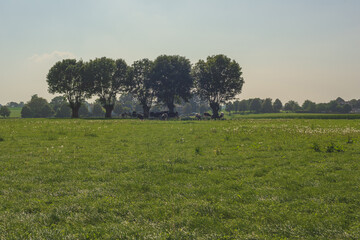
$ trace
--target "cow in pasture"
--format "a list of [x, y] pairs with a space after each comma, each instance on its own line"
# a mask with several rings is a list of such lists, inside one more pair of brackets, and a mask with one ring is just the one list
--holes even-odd
[[221, 114], [216, 117], [215, 117], [213, 114], [211, 118], [216, 120], [217, 119], [222, 119], [224, 117], [224, 113], [222, 111]]
[[121, 116], [123, 118], [127, 118], [131, 116], [131, 113], [130, 113], [124, 112], [126, 113], [122, 113]]
[[178, 112], [174, 112], [176, 113], [167, 113], [168, 115], [168, 117], [173, 118], [178, 118]]
[[197, 120], [201, 120], [201, 114], [197, 113], [196, 112], [195, 117]]
[[143, 114], [138, 113], [137, 116], [137, 118], [143, 120], [144, 118]]
[[208, 119], [206, 118], [211, 118], [211, 114], [210, 114], [206, 112], [202, 115], [204, 115], [204, 118]]
[[168, 114], [167, 113], [163, 113], [161, 116], [161, 120], [167, 120], [168, 118]]
[[150, 112], [149, 116], [153, 118], [158, 118], [162, 120], [165, 115], [167, 120], [167, 118], [178, 118], [178, 112], [172, 113], [171, 113], [168, 111], [162, 111], [158, 112]]
[[162, 111], [158, 112], [150, 112], [150, 117], [155, 118], [161, 118], [161, 116], [165, 113], [169, 114], [168, 113], [168, 111]]
[[131, 115], [131, 117], [136, 118], [137, 118], [137, 112], [135, 111], [133, 111]]

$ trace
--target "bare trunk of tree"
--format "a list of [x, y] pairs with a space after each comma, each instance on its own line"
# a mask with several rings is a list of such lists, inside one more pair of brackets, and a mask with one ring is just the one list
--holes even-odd
[[111, 118], [112, 116], [112, 112], [114, 108], [114, 105], [112, 104], [108, 105], [105, 105], [104, 107], [106, 111], [105, 114], [105, 118]]
[[143, 110], [144, 118], [148, 118], [149, 116], [150, 107], [146, 105], [143, 105]]
[[173, 102], [171, 102], [167, 104], [169, 111], [169, 113], [174, 113], [175, 106]]
[[81, 103], [70, 103], [70, 106], [72, 110], [72, 118], [79, 118], [79, 110], [81, 106]]
[[219, 111], [220, 107], [219, 103], [215, 102], [211, 102], [210, 105], [211, 108], [213, 113], [212, 118], [214, 119], [218, 119], [219, 117]]

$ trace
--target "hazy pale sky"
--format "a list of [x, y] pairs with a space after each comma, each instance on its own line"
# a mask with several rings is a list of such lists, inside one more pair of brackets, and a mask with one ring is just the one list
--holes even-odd
[[245, 83], [240, 98], [245, 99], [254, 97], [280, 99], [284, 102], [291, 99], [302, 103], [306, 98], [318, 102], [326, 102], [339, 96], [347, 100], [360, 98], [360, 0], [101, 0], [0, 0], [0, 103], [4, 104], [10, 101], [28, 101], [34, 93], [49, 100], [54, 96], [47, 92], [46, 74], [54, 63], [65, 58], [73, 58], [87, 60], [98, 57], [123, 58], [129, 64], [142, 58], [154, 59], [161, 54], [176, 54], [187, 57], [194, 63], [210, 55], [225, 54], [239, 63], [243, 69]]

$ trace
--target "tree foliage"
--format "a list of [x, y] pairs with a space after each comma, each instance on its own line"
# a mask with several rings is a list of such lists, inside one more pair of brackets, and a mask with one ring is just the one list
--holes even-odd
[[152, 72], [154, 63], [148, 59], [142, 59], [133, 63], [130, 69], [129, 73], [129, 77], [126, 85], [127, 85], [128, 90], [138, 101], [142, 106], [145, 119], [148, 118], [150, 109], [152, 105], [153, 101], [155, 97], [154, 86], [154, 79], [152, 76]]
[[49, 104], [45, 104], [40, 110], [39, 115], [39, 117], [43, 118], [52, 117], [54, 115], [54, 111]]
[[203, 99], [208, 101], [213, 112], [213, 115], [216, 119], [219, 115], [220, 104], [223, 104], [227, 101], [234, 99], [237, 94], [241, 93], [242, 88], [244, 81], [241, 75], [242, 75], [241, 68], [238, 63], [232, 60], [224, 55], [218, 55], [214, 56], [209, 56], [206, 61], [200, 60], [195, 66], [193, 70], [193, 74], [195, 82], [195, 88], [198, 95]]
[[244, 112], [249, 110], [249, 101], [245, 100], [240, 100], [242, 101], [239, 101], [237, 108], [238, 111]]
[[274, 102], [273, 104], [273, 108], [274, 112], [280, 112], [280, 111], [283, 107], [283, 105], [281, 101], [277, 98]]
[[7, 107], [12, 108], [23, 107], [24, 106], [24, 102], [21, 102], [19, 103], [11, 101], [12, 102], [8, 102], [6, 105]]
[[86, 102], [82, 104], [79, 110], [79, 116], [82, 117], [88, 117], [90, 116], [89, 107], [88, 109], [89, 104]]
[[301, 109], [301, 108], [298, 103], [292, 100], [288, 101], [284, 106], [284, 110], [286, 111], [290, 111], [295, 112]]
[[154, 80], [154, 87], [155, 95], [158, 101], [163, 102], [168, 108], [170, 113], [174, 113], [175, 105], [176, 102], [180, 102], [180, 98], [187, 102], [191, 95], [190, 91], [193, 85], [193, 80], [190, 74], [191, 70], [191, 65], [189, 60], [184, 57], [176, 55], [172, 56], [162, 55], [157, 57], [154, 63], [153, 72], [152, 72]]
[[34, 118], [42, 118], [51, 117], [55, 114], [53, 110], [50, 106], [46, 99], [40, 97], [36, 94], [34, 95], [33, 95], [30, 101], [26, 103], [21, 112], [22, 117], [25, 118], [33, 117]]
[[302, 105], [302, 110], [305, 112], [313, 113], [316, 112], [316, 103], [309, 100], [305, 100], [303, 104]]
[[116, 104], [115, 102], [114, 110], [113, 110], [116, 115], [119, 116], [123, 113], [124, 113], [124, 108], [118, 101]]
[[262, 107], [261, 111], [264, 113], [272, 113], [274, 111], [273, 108], [272, 99], [270, 98], [266, 98], [262, 103]]
[[0, 116], [2, 116], [4, 118], [9, 117], [11, 113], [11, 112], [7, 106], [1, 106], [0, 109]]
[[100, 117], [104, 116], [105, 111], [104, 110], [102, 106], [100, 105], [102, 104], [96, 103], [93, 106], [92, 112], [92, 116], [96, 117]]
[[[54, 97], [50, 102], [51, 103], [49, 103], [52, 108], [56, 113], [58, 109], [64, 104], [66, 104], [66, 98], [63, 96], [56, 96], [58, 97]], [[69, 105], [67, 103], [67, 105], [69, 109]]]
[[64, 104], [63, 102], [59, 108], [57, 108], [56, 112], [55, 117], [60, 118], [70, 118], [71, 116], [71, 108], [70, 110], [69, 106], [65, 101]]
[[251, 99], [249, 109], [254, 112], [257, 113], [261, 112], [262, 102], [263, 101], [259, 98], [253, 98], [255, 99]]
[[234, 109], [234, 104], [232, 102], [228, 102], [227, 104], [226, 102], [225, 111], [229, 112], [230, 115], [231, 111], [235, 110]]
[[182, 114], [185, 115], [190, 115], [192, 112], [192, 107], [190, 103], [186, 103], [183, 107], [182, 110]]
[[26, 105], [22, 108], [21, 113], [21, 117], [24, 118], [29, 118], [33, 117], [33, 113], [29, 107], [29, 106]]
[[66, 59], [56, 63], [49, 71], [47, 75], [48, 91], [53, 94], [56, 93], [64, 94], [72, 110], [72, 118], [78, 118], [79, 116], [78, 111], [82, 103], [86, 98], [91, 96], [91, 92], [88, 90], [92, 89], [91, 82], [87, 81], [84, 75], [84, 64], [81, 60], [77, 61], [74, 59]]
[[124, 90], [124, 86], [127, 79], [127, 73], [128, 69], [127, 65], [125, 61], [121, 59], [115, 61], [108, 58], [104, 57], [102, 58], [97, 58], [94, 60], [90, 60], [90, 62], [86, 64], [86, 78], [93, 84], [92, 93], [98, 96], [100, 102], [106, 111], [105, 116], [106, 118], [110, 118], [116, 101], [117, 94]]

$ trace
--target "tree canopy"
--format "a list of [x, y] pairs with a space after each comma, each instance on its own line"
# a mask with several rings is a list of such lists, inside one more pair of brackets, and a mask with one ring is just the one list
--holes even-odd
[[170, 113], [174, 113], [175, 105], [176, 102], [180, 102], [180, 98], [187, 102], [191, 95], [191, 89], [193, 85], [193, 80], [190, 74], [191, 70], [191, 65], [190, 61], [186, 58], [181, 56], [176, 55], [172, 56], [164, 55], [160, 55], [154, 62], [153, 72], [154, 84], [154, 89], [157, 100], [164, 103], [168, 108]]
[[280, 111], [283, 107], [283, 105], [281, 101], [277, 98], [274, 102], [273, 104], [273, 108], [274, 112], [280, 112]]
[[105, 117], [110, 119], [116, 100], [116, 96], [122, 91], [127, 78], [127, 73], [128, 69], [127, 65], [125, 61], [121, 59], [115, 61], [109, 58], [104, 57], [102, 58], [97, 58], [94, 60], [90, 60], [86, 65], [86, 75], [87, 81], [91, 82], [93, 86], [91, 92], [93, 94], [99, 96], [99, 101], [106, 110]]
[[259, 98], [253, 98], [255, 99], [251, 99], [249, 108], [250, 108], [251, 111], [258, 113], [261, 111], [262, 104], [262, 100]]
[[56, 63], [49, 71], [47, 75], [48, 91], [51, 93], [57, 93], [64, 94], [64, 97], [67, 99], [72, 110], [72, 118], [78, 118], [79, 116], [78, 111], [82, 103], [86, 98], [91, 96], [91, 92], [88, 90], [92, 88], [91, 83], [92, 82], [86, 81], [88, 79], [84, 77], [84, 65], [83, 61], [77, 61], [74, 59], [66, 59]]
[[11, 113], [11, 112], [8, 108], [7, 106], [1, 106], [0, 109], [0, 116], [2, 116], [4, 118], [9, 117]]
[[128, 80], [126, 84], [129, 92], [133, 94], [133, 95], [138, 101], [142, 106], [145, 119], [148, 118], [150, 109], [152, 105], [153, 101], [155, 97], [154, 86], [154, 79], [152, 76], [152, 72], [154, 63], [148, 59], [142, 59], [133, 63], [131, 67], [129, 72], [130, 72]]
[[262, 103], [262, 107], [261, 111], [265, 113], [271, 113], [275, 110], [273, 108], [272, 99], [270, 98], [266, 98]]
[[297, 102], [292, 100], [288, 101], [284, 106], [284, 110], [287, 111], [292, 111], [294, 112], [300, 109], [301, 109], [301, 108]]
[[241, 93], [242, 87], [244, 83], [244, 79], [240, 76], [242, 75], [241, 68], [237, 62], [231, 59], [224, 55], [217, 55], [215, 56], [209, 56], [206, 61], [200, 60], [195, 66], [193, 70], [193, 74], [195, 82], [195, 87], [196, 91], [201, 98], [208, 101], [213, 112], [213, 117], [217, 118], [219, 115], [220, 104], [223, 104], [230, 100], [234, 99], [236, 95]]
[[32, 96], [30, 101], [28, 101], [22, 109], [21, 113], [22, 117], [27, 118], [33, 117], [34, 118], [51, 117], [55, 114], [53, 110], [49, 104], [46, 99], [40, 97], [36, 94]]

